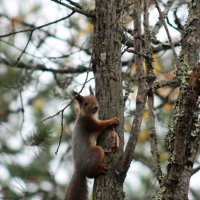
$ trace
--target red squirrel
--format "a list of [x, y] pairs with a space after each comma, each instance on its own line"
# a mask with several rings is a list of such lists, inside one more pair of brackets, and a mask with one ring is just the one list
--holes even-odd
[[107, 120], [98, 120], [98, 114], [99, 104], [93, 93], [89, 96], [82, 96], [75, 92], [75, 98], [79, 105], [80, 109], [77, 118], [74, 130], [72, 137], [72, 147], [74, 166], [74, 171], [66, 193], [65, 200], [88, 200], [87, 182], [86, 177], [91, 178], [98, 176], [98, 175], [107, 171], [107, 167], [104, 161], [104, 151], [102, 147], [96, 145], [96, 139], [99, 134], [104, 130], [111, 126], [120, 124], [117, 117], [112, 118]]

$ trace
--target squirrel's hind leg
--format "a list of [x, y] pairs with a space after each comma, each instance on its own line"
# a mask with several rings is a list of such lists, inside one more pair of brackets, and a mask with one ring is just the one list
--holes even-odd
[[106, 172], [108, 168], [107, 167], [104, 161], [104, 152], [103, 148], [99, 146], [94, 146], [96, 147], [92, 147], [91, 156], [91, 163], [90, 167], [87, 172], [87, 177], [89, 178], [93, 178], [101, 174]]

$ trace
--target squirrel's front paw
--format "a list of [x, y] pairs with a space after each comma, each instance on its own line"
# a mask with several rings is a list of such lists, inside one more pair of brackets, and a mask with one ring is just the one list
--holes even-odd
[[119, 123], [119, 118], [118, 117], [114, 117], [113, 119], [112, 117], [113, 123], [113, 125], [118, 125]]
[[107, 165], [104, 163], [100, 163], [98, 166], [99, 169], [101, 173], [106, 173], [108, 169]]

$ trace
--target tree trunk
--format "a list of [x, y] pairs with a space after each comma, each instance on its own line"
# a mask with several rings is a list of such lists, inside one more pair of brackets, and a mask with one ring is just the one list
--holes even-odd
[[168, 200], [174, 199], [179, 200], [184, 200], [188, 199], [188, 195], [189, 181], [191, 176], [193, 164], [199, 147], [199, 143], [200, 135], [198, 111], [200, 90], [200, 84], [199, 80], [200, 76], [199, 54], [200, 46], [200, 11], [200, 0], [193, 0], [190, 5], [189, 17], [185, 32], [183, 36], [182, 45], [182, 50], [179, 57], [179, 61], [177, 71], [177, 76], [181, 83], [180, 93], [174, 108], [173, 117], [170, 130], [168, 136], [167, 141], [170, 157], [166, 179], [164, 182], [164, 190], [165, 190], [163, 199]]
[[[93, 198], [100, 200], [118, 200], [123, 199], [123, 182], [117, 179], [115, 171], [116, 165], [121, 157], [123, 149], [123, 109], [124, 105], [122, 91], [121, 68], [121, 49], [120, 26], [121, 11], [122, 5], [122, 0], [113, 0], [109, 1], [105, 0], [96, 0], [96, 18], [94, 31], [93, 56], [93, 71], [95, 75], [96, 87], [96, 96], [99, 101], [100, 105], [100, 119], [107, 119], [116, 116], [120, 118], [120, 124], [116, 128], [112, 128], [104, 133], [98, 140], [99, 144], [104, 147], [106, 154], [106, 162], [108, 165], [108, 172], [104, 175], [99, 176], [95, 181], [94, 185]], [[112, 147], [113, 145], [113, 135], [114, 131], [118, 133], [120, 140], [120, 147], [117, 152], [114, 152]]]

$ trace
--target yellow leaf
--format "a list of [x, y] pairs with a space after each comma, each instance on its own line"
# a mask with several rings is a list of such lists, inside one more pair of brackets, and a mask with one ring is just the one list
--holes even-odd
[[153, 72], [155, 75], [161, 72], [161, 66], [157, 57], [158, 56], [154, 54], [153, 57], [154, 62], [153, 63]]
[[143, 119], [146, 120], [149, 118], [149, 114], [148, 111], [144, 111], [143, 115]]
[[167, 161], [168, 159], [168, 153], [166, 152], [164, 152], [160, 154], [160, 161], [163, 162]]
[[11, 20], [12, 25], [16, 25], [22, 23], [22, 20], [20, 16], [14, 16], [16, 17], [12, 17]]
[[163, 106], [164, 110], [169, 111], [171, 111], [173, 107], [172, 104], [168, 103], [165, 103], [164, 108]]
[[85, 29], [86, 32], [88, 33], [92, 33], [93, 32], [93, 28], [94, 28], [93, 24], [89, 23], [88, 23]]
[[147, 141], [149, 137], [149, 132], [148, 134], [147, 130], [143, 130], [139, 133], [138, 137], [138, 141], [143, 143]]
[[38, 99], [35, 100], [33, 104], [34, 108], [37, 110], [41, 110], [44, 104], [42, 100], [38, 98]]
[[131, 127], [132, 127], [130, 123], [125, 123], [124, 126], [125, 130], [129, 133], [131, 132]]
[[134, 74], [136, 74], [136, 66], [134, 62], [131, 66], [131, 76]]

